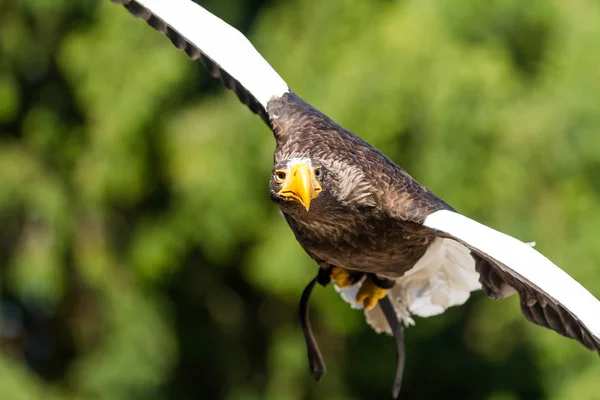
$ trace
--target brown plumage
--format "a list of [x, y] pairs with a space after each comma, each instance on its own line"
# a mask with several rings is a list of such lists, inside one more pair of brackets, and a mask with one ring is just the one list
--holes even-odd
[[[286, 94], [280, 99], [274, 100], [267, 106], [276, 139], [275, 162], [304, 157], [327, 167], [331, 184], [313, 203], [309, 213], [300, 204], [281, 199], [271, 185], [271, 197], [281, 208], [299, 243], [320, 264], [328, 264], [394, 278], [401, 276], [421, 258], [434, 238], [441, 234], [421, 224], [427, 216], [438, 210], [453, 210], [450, 206], [414, 179], [379, 151], [355, 135], [336, 124], [323, 114], [310, 106], [293, 94]], [[503, 299], [502, 289], [520, 293], [522, 311], [528, 320], [576, 340], [590, 349], [600, 352], [600, 342], [566, 310], [536, 291], [529, 282], [518, 281], [498, 268], [496, 261], [475, 249], [471, 249], [484, 291], [490, 298]], [[364, 175], [359, 181], [368, 183], [362, 186], [356, 184], [346, 197], [341, 193], [348, 180], [349, 171]]]
[[[271, 199], [278, 205], [300, 244], [326, 273], [341, 280], [336, 280], [344, 298], [352, 304], [359, 300], [362, 288], [371, 284], [368, 295], [381, 297], [388, 282], [394, 284], [386, 298], [386, 321], [379, 307], [366, 313], [368, 322], [377, 330], [390, 331], [390, 324], [399, 338], [401, 334], [391, 310], [406, 324], [412, 323], [411, 314], [426, 316], [438, 314], [448, 307], [464, 303], [472, 290], [482, 288], [489, 297], [499, 300], [518, 292], [523, 314], [530, 321], [576, 340], [591, 350], [600, 352], [600, 303], [588, 292], [546, 259], [524, 244], [458, 214], [446, 203], [414, 179], [382, 153], [299, 98], [236, 31], [188, 0], [113, 0], [167, 35], [172, 42], [195, 60], [200, 60], [213, 77], [217, 77], [273, 130], [276, 142], [274, 165], [269, 186]], [[204, 31], [196, 32], [197, 27], [215, 26], [226, 45], [233, 48], [223, 50], [219, 36]], [[306, 306], [315, 280], [307, 288], [302, 302]], [[307, 307], [301, 313], [304, 323], [307, 319]], [[204, 50], [195, 43], [204, 43], [210, 50]], [[359, 284], [363, 284], [357, 296], [354, 291]], [[341, 287], [340, 281], [348, 283], [348, 288]], [[319, 282], [327, 284], [328, 276]], [[235, 60], [238, 54], [246, 59]]]
[[271, 185], [271, 196], [274, 202], [280, 206], [299, 243], [316, 261], [359, 271], [382, 274], [390, 278], [399, 277], [423, 255], [429, 244], [435, 237], [435, 233], [421, 224], [428, 214], [441, 209], [452, 209], [448, 205], [415, 180], [383, 154], [352, 133], [342, 128], [294, 94], [290, 93], [269, 103], [268, 112], [277, 142], [274, 157], [276, 166], [291, 159], [306, 158], [324, 167], [323, 193], [314, 199], [309, 213], [299, 203], [287, 201], [276, 194], [278, 190]]

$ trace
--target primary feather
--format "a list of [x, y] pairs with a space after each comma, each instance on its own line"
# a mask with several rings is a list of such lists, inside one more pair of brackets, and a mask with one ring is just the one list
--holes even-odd
[[122, 4], [136, 16], [145, 20], [154, 28], [166, 34], [177, 47], [185, 50], [192, 59], [200, 59], [212, 75], [221, 79], [228, 88], [236, 92], [242, 101], [266, 120], [266, 110], [268, 102], [273, 98], [277, 98], [290, 91], [287, 84], [258, 52], [243, 34], [197, 4], [189, 0], [111, 0], [116, 3]]
[[[500, 270], [512, 278], [513, 286], [521, 286], [521, 290], [517, 287], [526, 316], [534, 322], [551, 328], [566, 336], [574, 338], [593, 349], [600, 350], [600, 302], [585, 288], [566, 273], [529, 245], [468, 218], [458, 213], [446, 210], [442, 210], [433, 213], [425, 219], [424, 225], [449, 235], [472, 249], [478, 256], [487, 258]], [[577, 324], [576, 326], [568, 320], [570, 316]]]

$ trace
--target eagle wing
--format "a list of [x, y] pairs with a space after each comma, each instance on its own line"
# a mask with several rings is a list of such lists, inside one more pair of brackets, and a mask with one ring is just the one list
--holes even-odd
[[[413, 267], [396, 280], [396, 285], [391, 292], [398, 317], [407, 325], [414, 324], [411, 315], [426, 317], [439, 314], [449, 307], [463, 304], [474, 290], [482, 289], [491, 298], [502, 299], [518, 292], [522, 312], [529, 321], [557, 332], [562, 335], [576, 340], [588, 348], [600, 353], [600, 302], [579, 283], [528, 244], [488, 227], [458, 213], [402, 170], [390, 161], [385, 168], [378, 168], [383, 173], [388, 174], [385, 199], [380, 204], [389, 217], [401, 223], [413, 221], [433, 230], [437, 237]], [[380, 309], [376, 308], [366, 312], [367, 321], [378, 332], [384, 331], [389, 333], [389, 327]], [[354, 286], [340, 290], [342, 297], [355, 308], [361, 308], [354, 299], [360, 283]], [[377, 182], [386, 182], [382, 177]]]
[[243, 34], [190, 0], [111, 0], [123, 5], [134, 15], [145, 20], [150, 26], [166, 35], [176, 47], [185, 51], [191, 59], [200, 61], [213, 77], [220, 79], [225, 87], [235, 92], [242, 103], [246, 104], [253, 112], [261, 116], [266, 123], [270, 125], [266, 110], [268, 102], [273, 98], [277, 98], [290, 91], [287, 84], [258, 52]]
[[555, 331], [562, 335], [576, 340], [588, 348], [600, 353], [600, 302], [585, 288], [544, 256], [529, 245], [468, 218], [458, 213], [447, 210], [439, 210], [426, 217], [424, 225], [439, 232], [440, 236], [458, 241], [471, 251], [485, 293], [492, 298], [503, 298], [515, 292], [519, 294], [522, 312], [529, 321]]

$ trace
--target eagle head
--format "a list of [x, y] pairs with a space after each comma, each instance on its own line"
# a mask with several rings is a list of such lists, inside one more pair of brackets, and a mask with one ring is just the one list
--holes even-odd
[[309, 211], [314, 200], [322, 195], [326, 183], [327, 168], [320, 162], [307, 158], [291, 158], [277, 163], [273, 168], [269, 187], [271, 199], [283, 209], [302, 209]]

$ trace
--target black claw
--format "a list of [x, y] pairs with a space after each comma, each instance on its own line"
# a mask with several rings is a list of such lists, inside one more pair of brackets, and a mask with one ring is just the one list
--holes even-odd
[[309, 314], [309, 302], [312, 291], [316, 283], [318, 282], [323, 285], [328, 284], [323, 280], [322, 275], [329, 277], [328, 274], [321, 273], [322, 269], [321, 268], [318, 275], [308, 283], [302, 294], [299, 305], [299, 316], [300, 322], [307, 348], [307, 353], [311, 374], [314, 380], [320, 381], [326, 373], [326, 365], [315, 338], [310, 325]]
[[389, 294], [380, 300], [379, 303], [395, 338], [397, 362], [393, 388], [392, 393], [394, 399], [398, 398], [401, 388], [405, 363], [404, 331], [403, 325], [399, 322]]

